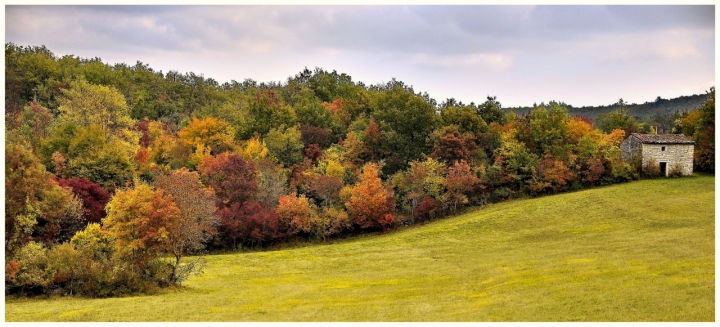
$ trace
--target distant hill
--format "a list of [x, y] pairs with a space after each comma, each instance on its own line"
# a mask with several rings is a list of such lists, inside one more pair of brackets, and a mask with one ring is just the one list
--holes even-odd
[[[642, 104], [632, 104], [628, 105], [628, 109], [632, 112], [633, 116], [638, 117], [643, 119], [648, 118], [658, 113], [671, 113], [675, 111], [691, 110], [700, 106], [707, 99], [707, 94], [697, 94], [690, 96], [683, 96], [672, 99], [663, 99], [659, 97], [654, 102], [646, 102]], [[616, 108], [615, 104], [603, 106], [593, 106], [575, 107], [567, 105], [570, 116], [578, 115], [590, 118], [595, 119], [601, 114], [609, 112]], [[527, 114], [533, 107], [509, 107], [503, 109], [507, 112], [513, 111], [517, 114]]]

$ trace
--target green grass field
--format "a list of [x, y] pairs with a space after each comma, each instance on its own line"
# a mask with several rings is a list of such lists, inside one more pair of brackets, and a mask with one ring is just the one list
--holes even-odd
[[685, 178], [642, 181], [553, 196], [496, 204], [455, 217], [382, 235], [366, 236], [334, 243], [274, 251], [208, 256], [209, 264], [204, 275], [190, 278], [182, 289], [170, 290], [158, 295], [105, 299], [63, 298], [5, 299], [6, 321], [715, 321], [715, 270], [714, 175]]

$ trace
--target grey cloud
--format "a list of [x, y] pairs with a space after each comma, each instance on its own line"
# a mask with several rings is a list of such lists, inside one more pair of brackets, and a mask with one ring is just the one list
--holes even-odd
[[140, 15], [144, 16], [162, 14], [179, 11], [183, 11], [194, 6], [173, 6], [151, 5], [90, 5], [88, 6], [61, 6], [63, 7], [94, 12], [102, 14], [102, 13], [115, 14], [125, 14]]
[[711, 5], [684, 5], [686, 6], [673, 5], [669, 6], [609, 6], [608, 11], [621, 23], [626, 26], [639, 29], [662, 28], [690, 28], [715, 29], [715, 8]]
[[[82, 50], [90, 56], [123, 53], [114, 57], [165, 63], [172, 62], [192, 64], [205, 58], [204, 67], [229, 65], [219, 61], [230, 60], [244, 74], [228, 78], [260, 78], [250, 69], [265, 70], [300, 61], [305, 65], [336, 69], [341, 67], [322, 65], [342, 63], [378, 77], [364, 82], [373, 83], [404, 72], [435, 79], [462, 73], [466, 81], [482, 78], [494, 80], [501, 77], [520, 80], [530, 76], [540, 81], [551, 79], [567, 81], [580, 75], [586, 76], [609, 73], [620, 76], [630, 67], [650, 67], [657, 70], [683, 65], [689, 61], [706, 63], [714, 70], [714, 6], [6, 6], [6, 40], [23, 45], [45, 45], [53, 51], [77, 54]], [[197, 66], [171, 68], [202, 73], [217, 78], [214, 72], [198, 71]], [[537, 84], [538, 93], [547, 86]]]
[[[258, 44], [274, 50], [312, 51], [318, 47], [367, 52], [446, 54], [450, 55], [505, 51], [510, 52], [532, 46], [539, 50], [556, 48], [558, 43], [591, 38], [596, 34], [625, 30], [656, 29], [675, 27], [700, 28], [714, 28], [714, 11], [711, 6], [500, 6], [44, 6], [8, 6], [6, 14], [9, 23], [14, 16], [22, 14], [17, 9], [22, 8], [39, 16], [53, 16], [75, 21], [76, 30], [68, 33], [66, 42], [72, 42], [73, 32], [104, 42], [105, 46], [126, 48], [151, 47], [170, 51], [214, 49], [218, 51], [244, 51], [237, 44], [247, 47]], [[22, 34], [19, 27], [8, 25], [8, 37]], [[23, 19], [34, 19], [32, 14], [25, 14]], [[152, 26], [146, 26], [148, 19], [153, 22]]]

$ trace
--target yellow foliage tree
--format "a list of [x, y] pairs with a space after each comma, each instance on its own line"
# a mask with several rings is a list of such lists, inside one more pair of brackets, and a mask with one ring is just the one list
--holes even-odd
[[181, 143], [197, 151], [201, 147], [208, 148], [213, 155], [221, 153], [232, 149], [234, 141], [235, 129], [226, 122], [212, 117], [200, 119], [193, 117], [191, 121], [183, 128], [178, 132], [178, 136]]
[[625, 138], [625, 131], [620, 129], [616, 129], [611, 132], [611, 133], [607, 134], [604, 134], [604, 141], [610, 145], [619, 146], [619, 145]]
[[266, 158], [268, 155], [268, 149], [264, 141], [261, 140], [259, 135], [256, 134], [250, 139], [246, 141], [243, 147], [238, 147], [237, 153], [246, 160], [251, 159], [257, 160]]
[[583, 136], [593, 131], [592, 125], [582, 119], [574, 118], [567, 122], [570, 139], [572, 140], [572, 142], [576, 144]]
[[82, 80], [79, 80], [70, 82], [70, 89], [62, 89], [62, 96], [59, 100], [60, 105], [58, 109], [60, 113], [59, 120], [62, 122], [74, 122], [80, 126], [98, 125], [104, 130], [108, 131], [114, 134], [119, 131], [131, 127], [134, 122], [129, 115], [129, 109], [123, 95], [114, 88], [102, 85], [94, 85]]

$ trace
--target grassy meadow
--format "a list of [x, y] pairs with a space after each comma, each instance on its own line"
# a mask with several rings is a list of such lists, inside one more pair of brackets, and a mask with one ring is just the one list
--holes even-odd
[[552, 196], [495, 204], [457, 216], [380, 235], [371, 235], [324, 244], [281, 250], [207, 256], [209, 263], [203, 275], [190, 278], [181, 289], [168, 290], [156, 295], [103, 299], [63, 297], [22, 299], [5, 297], [5, 321], [715, 321], [715, 209], [714, 176], [696, 176], [687, 178], [648, 180]]

